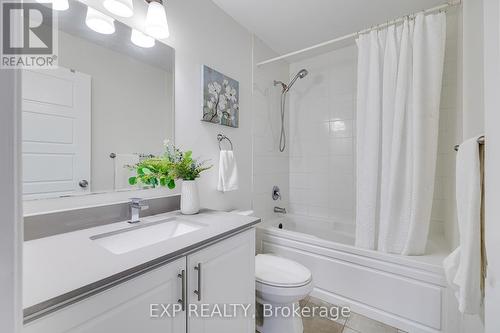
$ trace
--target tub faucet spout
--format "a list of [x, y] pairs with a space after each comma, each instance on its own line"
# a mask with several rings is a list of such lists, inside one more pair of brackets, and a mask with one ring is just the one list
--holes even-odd
[[286, 209], [284, 208], [279, 207], [275, 206], [274, 208], [274, 212], [277, 213], [287, 214], [286, 213]]

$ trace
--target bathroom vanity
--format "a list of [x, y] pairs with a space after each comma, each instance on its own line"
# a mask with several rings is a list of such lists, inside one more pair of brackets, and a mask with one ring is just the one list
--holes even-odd
[[[48, 237], [26, 242], [24, 253], [24, 290], [25, 322], [24, 333], [87, 332], [91, 333], [108, 332], [193, 332], [254, 332], [255, 279], [254, 275], [255, 233], [253, 226], [259, 222], [258, 218], [220, 212], [206, 211], [194, 216], [184, 216], [175, 211], [145, 218], [137, 225], [121, 222]], [[248, 317], [240, 314], [233, 318], [201, 318], [201, 304], [242, 304], [249, 305]], [[178, 311], [174, 317], [166, 315], [163, 306], [168, 307], [171, 315], [176, 304]], [[156, 233], [162, 237], [148, 237]], [[166, 230], [172, 225], [171, 233]]]
[[[136, 31], [118, 20], [114, 21], [115, 33], [103, 35], [89, 28], [86, 22], [89, 9], [84, 2], [70, 0], [68, 9], [57, 14], [58, 69], [49, 70], [27, 69], [22, 71], [22, 150], [25, 241], [23, 251], [23, 289], [24, 333], [86, 332], [90, 333], [163, 332], [254, 332], [255, 282], [254, 274], [255, 234], [253, 227], [260, 219], [246, 216], [205, 210], [196, 215], [186, 216], [172, 210], [179, 209], [177, 189], [156, 188], [142, 184], [130, 184], [129, 177], [137, 175], [133, 166], [150, 157], [164, 154], [164, 141], [174, 142], [175, 49], [157, 40], [149, 47], [138, 46], [131, 38]], [[188, 314], [189, 309], [202, 304], [240, 304], [250, 306], [248, 316], [200, 318], [201, 312]], [[140, 214], [129, 211], [129, 201], [133, 196], [148, 200], [149, 209]], [[174, 316], [165, 316], [164, 307], [180, 309]], [[137, 224], [126, 223], [140, 219]]]

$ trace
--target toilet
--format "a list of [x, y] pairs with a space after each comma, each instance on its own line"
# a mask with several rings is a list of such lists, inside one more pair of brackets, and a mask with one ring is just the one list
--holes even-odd
[[[256, 283], [256, 297], [259, 304], [265, 306], [273, 311], [273, 316], [264, 316], [262, 326], [257, 326], [257, 330], [261, 333], [303, 333], [303, 329], [302, 318], [293, 315], [287, 316], [288, 312], [293, 314], [293, 309], [294, 305], [298, 308], [298, 302], [309, 294], [313, 290], [312, 275], [309, 269], [294, 261], [274, 255], [268, 254], [258, 254], [255, 259]], [[281, 310], [286, 307], [290, 310]]]

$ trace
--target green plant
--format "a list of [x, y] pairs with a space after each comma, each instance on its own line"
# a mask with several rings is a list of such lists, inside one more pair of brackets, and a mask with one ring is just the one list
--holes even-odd
[[167, 186], [171, 189], [175, 188], [175, 179], [172, 175], [172, 163], [169, 161], [162, 158], [155, 157], [146, 159], [140, 162], [131, 168], [136, 169], [137, 175], [129, 178], [129, 184], [134, 185], [140, 183], [154, 187], [159, 186]]
[[191, 151], [187, 151], [182, 154], [182, 159], [178, 162], [173, 164], [172, 175], [177, 179], [190, 180], [194, 180], [199, 177], [202, 172], [211, 168], [211, 166], [205, 166], [206, 161], [199, 162], [193, 159]]
[[192, 158], [192, 151], [183, 152], [167, 141], [164, 145], [165, 147], [165, 152], [163, 156], [150, 158], [146, 159], [131, 167], [136, 170], [137, 175], [129, 178], [129, 184], [134, 185], [141, 183], [145, 185], [154, 187], [159, 186], [166, 186], [171, 189], [176, 188], [175, 179], [194, 180], [199, 177], [202, 172], [211, 168], [211, 166], [205, 166], [206, 161], [199, 162]]

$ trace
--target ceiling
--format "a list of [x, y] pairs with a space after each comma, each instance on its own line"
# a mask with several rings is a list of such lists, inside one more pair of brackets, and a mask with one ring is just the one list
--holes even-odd
[[257, 36], [276, 52], [282, 54], [300, 49], [376, 25], [392, 19], [445, 3], [447, 0], [211, 0], [229, 15], [251, 32]]

